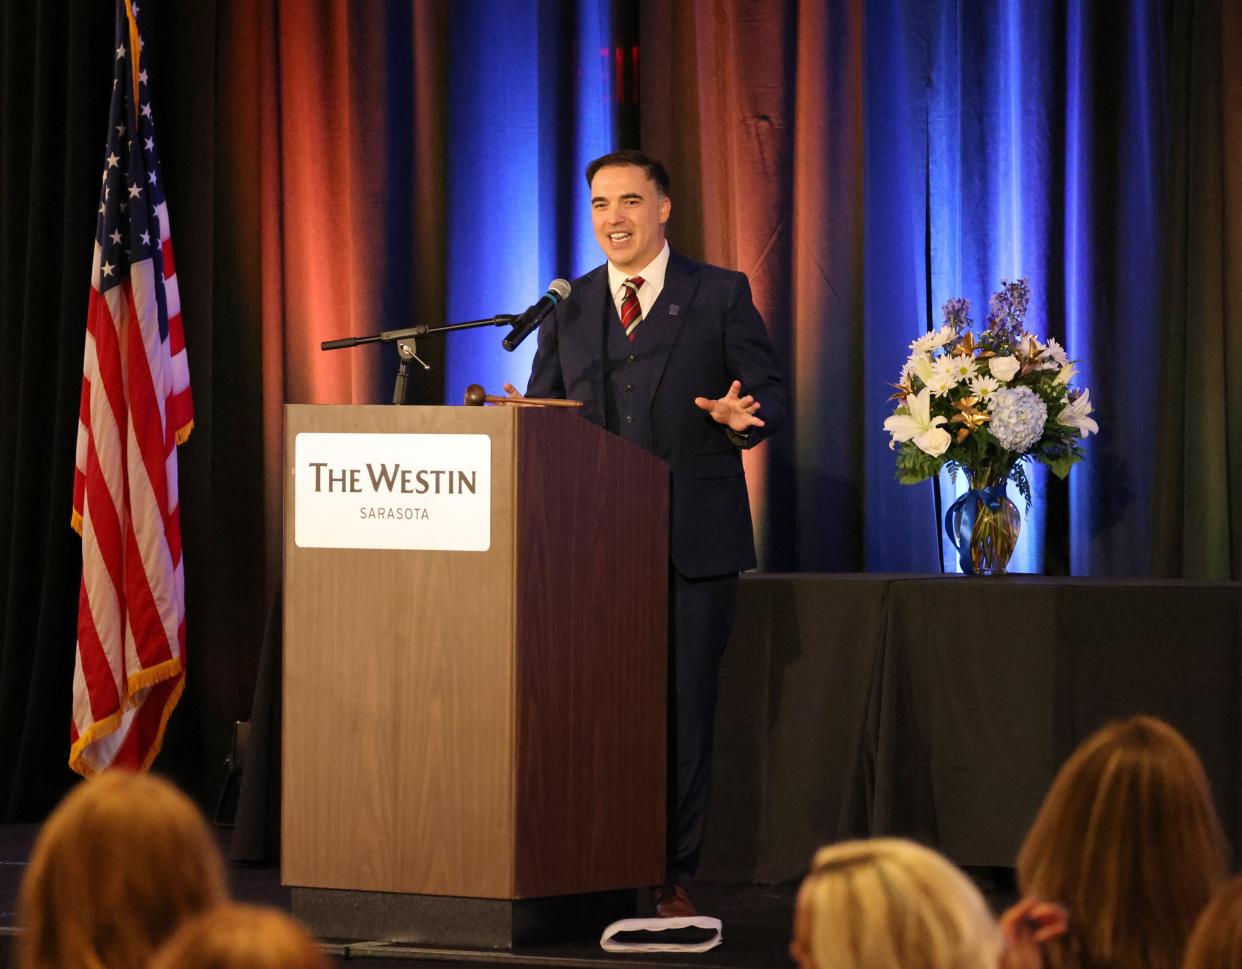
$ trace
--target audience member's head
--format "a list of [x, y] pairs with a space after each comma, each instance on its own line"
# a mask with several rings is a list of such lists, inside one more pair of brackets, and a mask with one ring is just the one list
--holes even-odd
[[995, 969], [1001, 948], [1000, 933], [979, 891], [963, 873], [938, 854], [915, 843], [897, 839], [842, 842], [819, 850], [798, 894], [791, 954], [800, 969], [892, 969], [896, 967], [923, 967], [927, 969]]
[[229, 904], [206, 912], [184, 924], [159, 952], [151, 964], [151, 969], [330, 969], [330, 962], [299, 923], [278, 910], [247, 905]]
[[23, 930], [18, 943], [18, 969], [144, 969], [153, 952], [188, 918], [227, 899], [222, 862], [205, 820], [191, 801], [168, 782], [149, 775], [113, 770], [79, 784], [61, 803], [41, 829], [21, 889], [18, 920]]
[[1242, 964], [1242, 876], [1234, 878], [1216, 893], [1200, 917], [1190, 937], [1183, 964], [1183, 969], [1238, 969]]
[[1083, 743], [1062, 766], [1023, 845], [1018, 860], [1019, 884], [1025, 894], [1062, 903], [1069, 909], [1069, 931], [1045, 950], [1050, 967], [1116, 967], [1120, 969], [1171, 969], [1179, 965], [1192, 926], [1226, 871], [1225, 846], [1203, 767], [1187, 741], [1169, 725], [1151, 717], [1136, 717], [1106, 726]]

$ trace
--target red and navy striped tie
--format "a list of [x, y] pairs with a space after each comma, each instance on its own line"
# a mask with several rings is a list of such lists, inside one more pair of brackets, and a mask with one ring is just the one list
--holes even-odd
[[620, 314], [621, 324], [630, 340], [634, 341], [636, 328], [642, 320], [642, 313], [637, 294], [638, 289], [643, 285], [644, 281], [642, 277], [633, 277], [625, 280], [623, 284], [626, 291], [621, 304]]

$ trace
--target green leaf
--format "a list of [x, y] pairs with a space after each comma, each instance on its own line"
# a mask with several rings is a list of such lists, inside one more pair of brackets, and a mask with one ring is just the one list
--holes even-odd
[[914, 484], [936, 475], [944, 461], [944, 457], [933, 457], [928, 455], [911, 442], [904, 442], [898, 449], [896, 462], [897, 470], [897, 480], [903, 484]]
[[1081, 460], [1081, 455], [1073, 451], [1053, 456], [1040, 455], [1039, 459], [1060, 479], [1065, 479], [1069, 472], [1070, 468]]

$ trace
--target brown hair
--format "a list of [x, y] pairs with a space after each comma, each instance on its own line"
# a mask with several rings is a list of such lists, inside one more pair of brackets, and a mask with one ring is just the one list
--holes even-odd
[[1191, 927], [1226, 872], [1225, 844], [1203, 767], [1193, 749], [1175, 729], [1156, 718], [1141, 716], [1107, 725], [1085, 741], [1062, 766], [1021, 849], [1017, 864], [1021, 892], [1061, 903], [1069, 909], [1069, 932], [1045, 947], [1046, 964], [1053, 968], [1113, 966], [1128, 969], [1172, 969], [1179, 964]]
[[188, 917], [226, 900], [222, 861], [203, 817], [191, 801], [168, 782], [149, 775], [112, 770], [78, 784], [54, 811], [38, 835], [29, 867], [22, 882], [18, 918], [23, 931], [18, 942], [18, 969], [141, 969], [164, 939]]
[[149, 969], [330, 969], [330, 962], [300, 923], [276, 909], [246, 905], [230, 904], [209, 911], [184, 924], [157, 954]]
[[661, 196], [669, 196], [670, 180], [666, 169], [661, 161], [640, 151], [626, 149], [612, 152], [596, 159], [589, 163], [585, 171], [586, 181], [589, 188], [597, 172], [605, 167], [626, 166], [641, 168], [649, 179], [653, 182]]
[[800, 969], [886, 969], [918, 966], [927, 969], [995, 969], [1001, 946], [1000, 935], [980, 893], [973, 883], [946, 859], [930, 849], [902, 839], [877, 839], [839, 843], [820, 849], [798, 893], [791, 954]]
[[1187, 945], [1183, 969], [1236, 969], [1242, 965], [1242, 875], [1230, 881], [1216, 893], [1200, 917]]

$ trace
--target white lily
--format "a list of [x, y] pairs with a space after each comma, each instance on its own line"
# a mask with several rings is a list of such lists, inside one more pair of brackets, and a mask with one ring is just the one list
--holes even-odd
[[1060, 369], [1057, 375], [1054, 379], [1054, 383], [1066, 386], [1069, 382], [1078, 371], [1076, 365], [1071, 362], [1066, 362]]
[[1056, 421], [1063, 425], [1078, 430], [1082, 438], [1086, 438], [1090, 433], [1098, 433], [1099, 429], [1097, 422], [1089, 416], [1093, 411], [1089, 398], [1089, 390], [1084, 389], [1082, 393], [1075, 399], [1071, 401], [1057, 414]]
[[894, 449], [896, 444], [911, 441], [921, 450], [935, 458], [941, 455], [948, 449], [952, 437], [940, 426], [948, 422], [944, 416], [930, 417], [931, 389], [927, 386], [917, 394], [906, 397], [907, 414], [895, 414], [884, 420], [884, 429], [891, 433], [890, 449]]
[[921, 382], [926, 384], [930, 381], [932, 373], [932, 359], [930, 353], [918, 351], [912, 354], [903, 368], [902, 376], [911, 375], [918, 377]]

